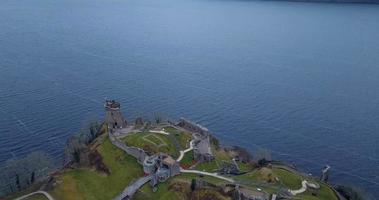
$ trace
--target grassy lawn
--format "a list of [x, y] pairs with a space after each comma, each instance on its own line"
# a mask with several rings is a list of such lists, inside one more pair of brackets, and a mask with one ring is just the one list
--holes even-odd
[[150, 153], [155, 154], [161, 152], [167, 153], [168, 154], [175, 158], [179, 157], [179, 153], [176, 149], [175, 146], [166, 135], [158, 134], [156, 133], [144, 132], [142, 133], [137, 133], [123, 138], [123, 141], [129, 146], [133, 146], [138, 147], [150, 152]]
[[289, 171], [283, 169], [273, 168], [275, 169], [266, 168], [264, 167], [245, 174], [240, 176], [235, 177], [237, 180], [248, 181], [250, 180], [265, 183], [269, 183], [279, 185], [286, 187], [290, 189], [297, 189], [301, 188], [301, 183], [303, 179], [300, 175], [295, 174]]
[[187, 168], [194, 164], [195, 161], [194, 160], [193, 150], [190, 151], [186, 153], [185, 154], [183, 157], [183, 158], [180, 162], [180, 164], [183, 168]]
[[[305, 178], [300, 175], [291, 172], [284, 169], [276, 168], [272, 169], [266, 168], [262, 168], [235, 178], [238, 180], [249, 181], [249, 180], [266, 183], [271, 182], [273, 185], [282, 186], [289, 188], [293, 190], [301, 188], [301, 181], [305, 179], [309, 179], [310, 178]], [[328, 186], [317, 181], [313, 179], [309, 180], [320, 184], [321, 188], [317, 190], [313, 189], [307, 189], [307, 191], [302, 194], [296, 196], [294, 199], [309, 200], [337, 200], [337, 198], [332, 190]], [[265, 191], [271, 193], [275, 192], [274, 187], [261, 187]], [[275, 178], [278, 178], [280, 182], [276, 182]], [[312, 193], [316, 194], [316, 196], [313, 196]]]
[[303, 179], [300, 175], [296, 174], [293, 173], [283, 169], [272, 169], [274, 176], [279, 178], [279, 182], [283, 185], [291, 189], [298, 189], [302, 187], [301, 183], [304, 178]]
[[[321, 186], [319, 190], [309, 189], [304, 193], [297, 196], [299, 197], [303, 200], [327, 200], [338, 200], [338, 199], [335, 194], [328, 186], [324, 184], [320, 184], [320, 186]], [[316, 196], [313, 196], [312, 193], [316, 194]]]
[[79, 200], [84, 199], [93, 200], [97, 199], [101, 200], [106, 199], [111, 199], [118, 195], [131, 181], [143, 175], [142, 167], [138, 164], [136, 160], [111, 144], [107, 136], [97, 149], [103, 158], [104, 164], [108, 167], [110, 174], [108, 175], [97, 172], [91, 169], [77, 169], [64, 172], [63, 174], [57, 177], [59, 185], [52, 191], [48, 191], [57, 199]]
[[[148, 184], [145, 185], [135, 194], [134, 199], [137, 200], [144, 200], [148, 199], [161, 200], [171, 200], [186, 199], [186, 194], [190, 193], [190, 186], [192, 178], [199, 178], [199, 176], [194, 174], [181, 174], [170, 179], [167, 182], [158, 184], [158, 190], [154, 193], [150, 185]], [[220, 179], [214, 178], [215, 177], [204, 176], [203, 179], [210, 183], [217, 185], [225, 184], [226, 182]], [[175, 184], [176, 190], [169, 189]]]
[[200, 163], [195, 167], [195, 169], [208, 172], [214, 172], [218, 170], [219, 168], [219, 166], [222, 162], [223, 161], [231, 162], [232, 158], [229, 154], [222, 149], [216, 150], [214, 146], [212, 146], [212, 152], [214, 153], [215, 157], [215, 159], [214, 160], [210, 162], [206, 162]]
[[165, 129], [164, 130], [169, 133], [173, 134], [179, 143], [181, 147], [181, 151], [182, 150], [189, 148], [189, 142], [192, 138], [192, 137], [191, 133], [187, 132], [180, 131], [175, 128], [168, 126], [163, 128]]

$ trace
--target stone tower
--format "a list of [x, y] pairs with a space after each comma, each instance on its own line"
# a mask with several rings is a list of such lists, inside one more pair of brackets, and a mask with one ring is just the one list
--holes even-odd
[[120, 110], [120, 103], [115, 101], [116, 100], [106, 100], [104, 107], [106, 112], [105, 121], [108, 125], [110, 128], [117, 129], [122, 128], [127, 126], [127, 121], [124, 119]]

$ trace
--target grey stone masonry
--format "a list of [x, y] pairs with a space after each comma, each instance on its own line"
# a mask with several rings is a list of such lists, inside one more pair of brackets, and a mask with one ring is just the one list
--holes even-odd
[[115, 129], [122, 128], [127, 126], [127, 123], [125, 119], [124, 119], [120, 110], [121, 107], [119, 102], [117, 102], [114, 100], [107, 100], [104, 106], [106, 112], [105, 121], [108, 125], [109, 126]]
[[136, 147], [129, 147], [121, 141], [116, 138], [113, 134], [109, 132], [109, 138], [112, 144], [123, 150], [128, 154], [136, 158], [139, 163], [142, 164], [145, 160], [145, 159], [148, 155], [146, 154], [144, 150]]

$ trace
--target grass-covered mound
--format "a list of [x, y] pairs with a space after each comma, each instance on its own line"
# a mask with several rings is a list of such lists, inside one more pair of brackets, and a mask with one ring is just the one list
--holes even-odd
[[195, 164], [196, 161], [194, 159], [194, 154], [192, 149], [191, 151], [190, 151], [185, 154], [180, 162], [180, 166], [183, 168], [187, 169], [191, 166]]
[[[216, 172], [219, 168], [223, 161], [224, 162], [231, 162], [234, 157], [235, 157], [236, 153], [237, 152], [231, 151], [227, 151], [226, 149], [222, 148], [218, 148], [214, 145], [212, 145], [212, 151], [215, 157], [215, 159], [214, 160], [210, 162], [206, 162], [198, 163], [195, 168], [197, 170], [209, 172]], [[237, 162], [238, 166], [242, 172], [247, 172], [252, 170], [253, 168], [252, 163], [244, 163], [239, 161]]]
[[179, 151], [172, 140], [169, 137], [169, 136], [157, 133], [146, 132], [142, 132], [126, 136], [123, 140], [124, 141], [126, 145], [131, 146], [142, 148], [150, 154], [156, 154], [160, 152], [163, 152], [168, 154], [175, 158], [179, 157]]
[[308, 180], [312, 182], [316, 182], [320, 184], [320, 189], [312, 189], [308, 188], [307, 191], [294, 197], [294, 199], [311, 200], [337, 200], [335, 193], [331, 190], [329, 186], [321, 183], [313, 178], [309, 177], [305, 177], [298, 173], [293, 172], [282, 168], [269, 168], [263, 167], [258, 169], [240, 176], [236, 176], [236, 180], [246, 183], [250, 181], [254, 182], [259, 181], [257, 182], [267, 183], [260, 188], [270, 193], [280, 192], [279, 191], [280, 188], [288, 188], [294, 190], [300, 189], [302, 187], [301, 182], [304, 180]]
[[179, 130], [173, 127], [169, 126], [165, 127], [164, 126], [164, 130], [169, 133], [173, 135], [176, 139], [180, 145], [181, 149], [181, 150], [185, 150], [185, 149], [189, 148], [189, 140], [190, 142], [192, 138], [192, 134], [188, 132], [182, 131]]
[[56, 177], [56, 182], [57, 184], [53, 190], [49, 192], [58, 200], [79, 200], [84, 199], [88, 200], [97, 199], [111, 199], [120, 194], [121, 191], [133, 180], [143, 175], [142, 167], [137, 163], [136, 159], [128, 155], [124, 152], [113, 145], [109, 140], [105, 133], [98, 138], [96, 140], [92, 145], [102, 157], [102, 161], [105, 165], [109, 173], [100, 172], [90, 168], [86, 168], [69, 170], [64, 171], [62, 174]]
[[[194, 174], [182, 174], [170, 179], [166, 182], [158, 185], [158, 190], [155, 192], [153, 192], [149, 184], [144, 185], [136, 194], [134, 197], [135, 200], [145, 200], [149, 199], [160, 200], [168, 200], [191, 199], [203, 199], [226, 200], [231, 198], [223, 194], [219, 191], [215, 189], [209, 188], [206, 190], [196, 190], [192, 191], [191, 187], [191, 183], [194, 178], [199, 178], [199, 176]], [[212, 184], [218, 186], [226, 184], [226, 182], [220, 179], [215, 178], [206, 176], [201, 178], [207, 182]]]
[[308, 188], [306, 192], [297, 196], [295, 196], [303, 200], [338, 200], [337, 196], [336, 195], [332, 190], [330, 187], [325, 184], [320, 184], [321, 188], [317, 190]]

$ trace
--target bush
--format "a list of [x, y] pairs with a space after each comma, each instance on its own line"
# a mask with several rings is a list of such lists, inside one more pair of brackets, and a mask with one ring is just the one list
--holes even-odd
[[337, 191], [348, 200], [369, 200], [373, 199], [372, 197], [368, 197], [368, 195], [364, 195], [364, 193], [358, 189], [352, 187], [339, 185], [335, 187], [336, 191]]
[[102, 132], [102, 124], [101, 124], [97, 122], [93, 122], [89, 124], [87, 128], [82, 130], [78, 133], [70, 137], [67, 142], [65, 150], [65, 159], [67, 162], [71, 162], [79, 164], [80, 166], [84, 166], [89, 165], [89, 157], [88, 159], [89, 153], [89, 144], [97, 138]]
[[35, 183], [39, 182], [48, 178], [48, 174], [53, 170], [53, 163], [49, 156], [42, 152], [33, 152], [22, 158], [15, 160], [14, 159], [7, 161], [5, 165], [0, 168], [0, 196], [19, 191], [24, 189]]

